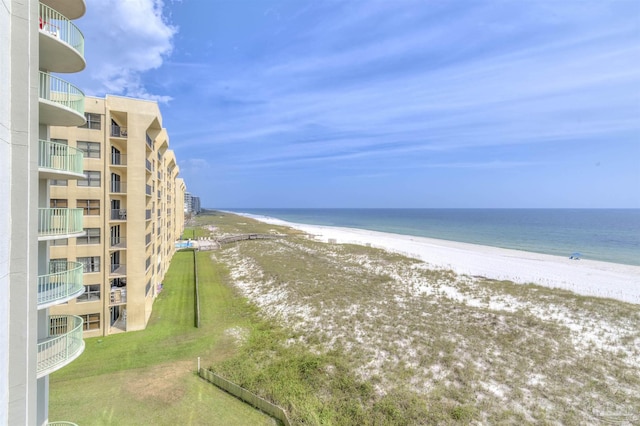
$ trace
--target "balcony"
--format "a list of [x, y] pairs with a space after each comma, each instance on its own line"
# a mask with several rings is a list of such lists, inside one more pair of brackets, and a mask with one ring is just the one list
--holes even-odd
[[49, 328], [47, 337], [38, 341], [37, 348], [37, 379], [45, 376], [63, 367], [71, 362], [79, 356], [84, 350], [85, 344], [82, 338], [83, 334], [83, 319], [77, 316], [67, 315], [49, 316]]
[[110, 270], [109, 277], [111, 278], [122, 277], [126, 276], [126, 264], [111, 264], [110, 266]]
[[63, 14], [69, 19], [73, 20], [81, 17], [85, 14], [86, 10], [85, 0], [42, 0], [41, 2], [49, 6]]
[[122, 237], [111, 237], [110, 240], [110, 249], [125, 249], [126, 247], [126, 238]]
[[78, 237], [84, 235], [83, 224], [83, 208], [39, 208], [38, 223], [38, 241], [57, 239]]
[[112, 123], [111, 128], [111, 137], [118, 138], [127, 138], [128, 134], [127, 128]]
[[64, 80], [44, 72], [40, 71], [39, 76], [39, 120], [41, 124], [61, 126], [79, 126], [85, 124], [84, 109], [84, 105], [85, 95], [81, 90]]
[[115, 194], [123, 194], [127, 192], [126, 189], [126, 182], [120, 181], [111, 181], [110, 183], [109, 190], [110, 188], [110, 193]]
[[127, 217], [127, 210], [125, 209], [113, 209], [111, 210], [110, 219], [113, 221], [126, 221]]
[[110, 306], [126, 304], [127, 300], [126, 293], [126, 287], [121, 287], [123, 288], [116, 288], [111, 290], [110, 297]]
[[110, 160], [111, 166], [126, 166], [127, 164], [127, 158], [126, 154], [116, 153], [112, 153], [111, 156]]
[[40, 2], [39, 7], [39, 41], [40, 47], [39, 52], [40, 64], [40, 68], [51, 72], [68, 73], [73, 73], [81, 71], [86, 67], [86, 62], [84, 56], [84, 37], [82, 33], [68, 18], [58, 11]]
[[40, 177], [48, 179], [71, 179], [84, 178], [83, 165], [83, 152], [79, 149], [62, 144], [44, 140], [39, 140], [39, 155], [38, 164]]
[[78, 262], [65, 262], [55, 261], [49, 263], [49, 273], [47, 274], [38, 276], [38, 309], [42, 309], [74, 299], [79, 296], [84, 292], [83, 279], [83, 264]]

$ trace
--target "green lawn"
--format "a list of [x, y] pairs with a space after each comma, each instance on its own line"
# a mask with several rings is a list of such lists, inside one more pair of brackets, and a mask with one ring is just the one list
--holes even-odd
[[164, 283], [164, 289], [154, 304], [153, 312], [147, 328], [143, 331], [118, 334], [106, 337], [86, 339], [86, 349], [80, 358], [51, 376], [50, 387], [50, 420], [67, 420], [84, 425], [212, 424], [229, 425], [250, 425], [273, 424], [273, 420], [195, 376], [197, 357], [201, 357], [203, 365], [224, 360], [236, 351], [235, 340], [224, 332], [230, 328], [247, 326], [253, 310], [220, 281], [222, 271], [209, 261], [207, 253], [198, 253], [201, 302], [201, 329], [194, 328], [193, 262], [191, 252], [178, 252], [174, 257]]

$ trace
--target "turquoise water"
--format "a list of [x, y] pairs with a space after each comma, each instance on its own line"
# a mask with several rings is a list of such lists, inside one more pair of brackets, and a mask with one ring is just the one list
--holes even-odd
[[542, 253], [569, 257], [574, 252], [582, 253], [582, 258], [634, 265], [640, 265], [640, 209], [258, 209], [248, 208], [244, 209], [226, 209], [230, 211], [267, 216], [298, 223], [357, 228], [408, 235], [427, 237]]
[[175, 244], [175, 248], [189, 248], [193, 247], [193, 243], [190, 241], [184, 241], [180, 242], [176, 242]]

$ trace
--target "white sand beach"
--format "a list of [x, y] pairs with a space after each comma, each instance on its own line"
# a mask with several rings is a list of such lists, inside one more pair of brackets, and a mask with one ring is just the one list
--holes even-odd
[[611, 298], [640, 305], [640, 266], [627, 265], [583, 259], [573, 260], [564, 257], [450, 241], [357, 229], [292, 223], [277, 219], [252, 215], [245, 215], [254, 219], [273, 224], [287, 226], [300, 230], [326, 242], [361, 244], [388, 250], [422, 260], [433, 268], [449, 269], [459, 274], [484, 277], [501, 280], [508, 280], [518, 283], [532, 283], [548, 287], [565, 289], [584, 295]]

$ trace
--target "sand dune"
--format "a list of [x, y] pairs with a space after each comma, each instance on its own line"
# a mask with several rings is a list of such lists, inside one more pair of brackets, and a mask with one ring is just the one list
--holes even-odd
[[640, 304], [640, 266], [627, 265], [582, 259], [576, 260], [557, 256], [465, 243], [357, 229], [292, 223], [277, 219], [250, 215], [246, 215], [261, 221], [274, 224], [288, 226], [305, 232], [320, 240], [327, 242], [362, 244], [389, 250], [422, 260], [435, 268], [451, 269], [456, 273], [502, 280], [508, 280], [518, 283], [533, 283], [549, 287], [565, 289], [584, 295], [611, 298], [631, 303]]

